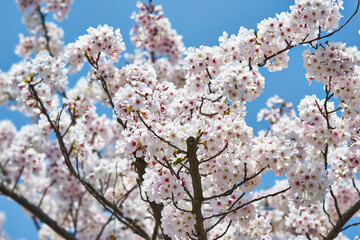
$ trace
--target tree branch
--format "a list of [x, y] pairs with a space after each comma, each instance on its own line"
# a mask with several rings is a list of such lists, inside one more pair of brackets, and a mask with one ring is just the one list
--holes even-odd
[[45, 16], [42, 12], [40, 6], [40, 5], [37, 7], [37, 11], [40, 17], [41, 23], [44, 33], [43, 35], [44, 35], [46, 42], [46, 48], [48, 52], [51, 57], [55, 57], [54, 56], [50, 48], [50, 38], [48, 34], [48, 30], [46, 26], [45, 20]]
[[318, 37], [311, 40], [306, 41], [307, 36], [302, 42], [295, 45], [288, 45], [283, 49], [269, 56], [265, 56], [265, 58], [263, 62], [258, 64], [259, 67], [263, 67], [267, 62], [269, 60], [277, 56], [286, 51], [298, 46], [302, 45], [311, 44], [315, 41], [317, 41], [331, 36], [338, 32], [349, 23], [352, 18], [356, 15], [359, 9], [360, 4], [360, 0], [358, 0], [358, 1], [356, 9], [350, 18], [342, 25], [339, 28], [332, 32], [323, 36], [318, 36]]
[[[162, 232], [164, 231], [161, 227], [161, 212], [164, 206], [162, 203], [158, 204], [156, 202], [145, 199], [149, 204], [152, 210], [152, 214], [154, 218], [155, 222], [155, 224], [152, 235], [151, 240], [156, 240], [158, 236], [158, 231], [160, 226]], [[145, 170], [148, 164], [145, 161], [144, 157], [135, 157], [136, 161], [135, 162], [135, 168], [137, 173], [140, 181], [140, 185], [144, 180], [143, 175], [145, 174]], [[163, 236], [165, 240], [171, 240], [171, 238], [166, 235]]]
[[196, 222], [195, 226], [196, 234], [198, 240], [207, 240], [207, 235], [204, 226], [204, 218], [202, 214], [202, 202], [204, 201], [202, 185], [202, 182], [199, 170], [199, 163], [196, 152], [197, 152], [197, 139], [193, 137], [189, 137], [186, 142], [187, 144], [187, 156], [189, 160], [190, 169], [190, 173], [192, 181], [194, 198], [192, 200], [192, 211], [195, 216]]
[[57, 139], [66, 165], [72, 175], [80, 181], [80, 182], [95, 199], [107, 210], [111, 213], [121, 222], [128, 227], [133, 230], [133, 232], [137, 234], [145, 239], [150, 239], [147, 233], [141, 227], [137, 225], [135, 221], [129, 218], [125, 217], [123, 213], [118, 209], [116, 205], [113, 204], [109, 201], [93, 187], [90, 183], [80, 176], [80, 174], [76, 172], [71, 162], [70, 156], [69, 152], [66, 147], [60, 131], [55, 124], [51, 119], [42, 101], [39, 97], [35, 89], [34, 90], [35, 85], [31, 84], [30, 80], [29, 89], [30, 92], [37, 102], [37, 105], [40, 111], [46, 118], [53, 129], [55, 133]]
[[27, 211], [31, 212], [34, 216], [47, 225], [55, 232], [62, 237], [67, 240], [76, 240], [77, 238], [71, 233], [65, 230], [65, 229], [58, 225], [58, 223], [51, 218], [44, 212], [38, 207], [27, 200], [27, 199], [11, 190], [1, 183], [0, 184], [0, 192], [9, 197], [16, 202], [26, 209]]
[[360, 197], [346, 212], [342, 215], [341, 216], [336, 223], [334, 228], [330, 231], [324, 239], [325, 240], [331, 240], [337, 237], [337, 235], [341, 232], [344, 225], [349, 221], [351, 217], [353, 217], [356, 212], [359, 211], [360, 207]]

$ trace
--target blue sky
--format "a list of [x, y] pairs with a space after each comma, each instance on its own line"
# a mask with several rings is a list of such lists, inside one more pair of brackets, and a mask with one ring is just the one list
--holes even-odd
[[[172, 26], [183, 38], [186, 47], [205, 45], [212, 46], [218, 44], [218, 38], [224, 30], [231, 34], [236, 34], [241, 25], [247, 28], [256, 28], [257, 23], [268, 17], [274, 17], [276, 13], [289, 10], [288, 6], [293, 4], [293, 0], [221, 0], [183, 0], [179, 1], [161, 0], [153, 0], [153, 4], [162, 4], [166, 16], [170, 19]], [[96, 27], [100, 24], [106, 24], [120, 29], [127, 47], [127, 52], [133, 52], [133, 48], [130, 42], [129, 32], [134, 23], [130, 18], [132, 12], [136, 10], [136, 1], [122, 0], [93, 0], [74, 0], [69, 17], [59, 24], [64, 29], [65, 35], [64, 41], [67, 43], [75, 41], [79, 35], [85, 34], [88, 27]], [[264, 107], [267, 99], [276, 94], [285, 100], [291, 102], [296, 106], [305, 95], [318, 94], [319, 98], [324, 97], [321, 84], [314, 82], [310, 88], [305, 77], [301, 53], [306, 48], [300, 47], [293, 50], [290, 54], [289, 68], [277, 73], [268, 73], [266, 69], [260, 70], [266, 79], [264, 93], [256, 100], [247, 105], [248, 113], [246, 118], [249, 125], [253, 127], [255, 132], [267, 127], [266, 123], [257, 123], [256, 118], [257, 112]], [[18, 41], [18, 33], [27, 34], [27, 30], [22, 24], [22, 15], [14, 0], [1, 0], [0, 5], [1, 12], [0, 17], [0, 69], [4, 72], [8, 71], [12, 64], [22, 60], [14, 54], [14, 48]], [[0, 196], [0, 211], [7, 212], [5, 230], [13, 238], [37, 239], [35, 228], [30, 219], [26, 219], [19, 208], [14, 203], [10, 203]], [[360, 45], [360, 37], [357, 32], [360, 28], [360, 13], [342, 31], [327, 40], [346, 42], [348, 46]], [[18, 113], [9, 111], [4, 107], [0, 107], [0, 119], [12, 119], [18, 128], [30, 121]], [[342, 23], [352, 14], [356, 6], [356, 0], [345, 0]], [[71, 86], [80, 76], [79, 74], [70, 78]], [[52, 21], [50, 15], [48, 19]]]

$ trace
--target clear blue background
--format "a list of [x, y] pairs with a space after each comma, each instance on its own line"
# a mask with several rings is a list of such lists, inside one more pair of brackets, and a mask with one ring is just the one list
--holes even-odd
[[[194, 0], [183, 0], [179, 1], [163, 0], [154, 0], [153, 3], [163, 5], [165, 16], [169, 18], [173, 27], [183, 38], [186, 47], [205, 45], [212, 46], [218, 44], [218, 38], [224, 30], [231, 34], [236, 34], [241, 26], [255, 29], [258, 22], [265, 18], [274, 17], [276, 13], [289, 10], [288, 6], [295, 2], [288, 0]], [[135, 23], [130, 18], [132, 12], [136, 10], [136, 1], [124, 0], [75, 0], [70, 11], [69, 17], [59, 24], [64, 29], [65, 35], [64, 39], [65, 43], [74, 42], [79, 35], [85, 34], [88, 27], [96, 27], [100, 24], [106, 24], [120, 29], [127, 47], [127, 52], [132, 53], [133, 49], [129, 39], [129, 31]], [[305, 47], [298, 47], [290, 52], [290, 60], [288, 69], [274, 73], [268, 73], [266, 69], [260, 70], [266, 79], [266, 86], [261, 97], [247, 105], [248, 113], [246, 117], [248, 125], [253, 127], [255, 133], [261, 129], [266, 129], [268, 124], [256, 122], [257, 112], [264, 107], [267, 99], [276, 94], [285, 100], [291, 102], [296, 106], [305, 95], [317, 94], [321, 99], [324, 95], [321, 84], [315, 82], [309, 87], [305, 75], [301, 54]], [[0, 0], [0, 68], [3, 72], [7, 72], [12, 64], [22, 60], [14, 54], [14, 47], [19, 42], [18, 37], [19, 33], [27, 34], [27, 30], [22, 24], [22, 15], [14, 0]], [[0, 196], [0, 211], [6, 212], [5, 231], [13, 238], [37, 239], [37, 234], [31, 219], [27, 218], [16, 204]], [[360, 17], [358, 14], [342, 31], [327, 40], [346, 42], [347, 46], [360, 45], [360, 37], [357, 32], [360, 28]], [[4, 106], [0, 108], [0, 119], [11, 119], [19, 129], [23, 125], [31, 121], [18, 113], [9, 111]], [[356, 6], [356, 0], [345, 0], [342, 23], [352, 14]], [[263, 182], [263, 187], [270, 187], [275, 180], [270, 177], [266, 177]], [[349, 237], [360, 232], [359, 228], [355, 227], [346, 232]], [[80, 77], [79, 73], [70, 79], [71, 86]], [[46, 21], [53, 21], [50, 15]]]

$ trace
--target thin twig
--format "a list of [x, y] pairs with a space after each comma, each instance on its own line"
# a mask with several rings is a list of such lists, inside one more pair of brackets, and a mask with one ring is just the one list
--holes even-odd
[[[248, 178], [247, 177], [247, 171], [246, 169], [244, 177], [242, 181], [237, 183], [233, 185], [233, 187], [227, 190], [222, 193], [214, 195], [209, 197], [205, 197], [204, 200], [210, 200], [216, 198], [230, 195], [238, 188], [244, 184], [248, 181], [251, 180], [261, 174], [268, 166], [264, 167], [258, 172]], [[246, 168], [246, 163], [245, 165], [245, 170]]]
[[54, 231], [58, 234], [63, 238], [67, 240], [76, 240], [76, 237], [71, 233], [70, 233], [62, 227], [54, 220], [48, 216], [48, 215], [35, 205], [28, 201], [27, 199], [20, 195], [9, 189], [4, 185], [0, 183], [0, 192], [5, 195], [7, 196], [19, 204], [32, 214], [38, 218], [41, 221], [47, 225]]
[[41, 228], [35, 216], [32, 216], [32, 219], [36, 229], [37, 229], [38, 232]]
[[44, 32], [44, 36], [46, 41], [46, 48], [48, 52], [51, 57], [55, 57], [54, 56], [51, 50], [50, 45], [50, 38], [48, 34], [48, 30], [46, 26], [45, 19], [45, 15], [42, 13], [40, 5], [37, 7], [37, 11], [40, 17], [42, 27]]
[[359, 9], [360, 1], [360, 0], [358, 0], [357, 6], [355, 11], [349, 19], [342, 25], [339, 28], [332, 32], [326, 35], [315, 38], [311, 40], [305, 41], [307, 37], [307, 35], [303, 40], [302, 42], [295, 45], [288, 45], [283, 49], [269, 56], [265, 56], [265, 58], [262, 63], [259, 63], [258, 65], [259, 67], [263, 67], [268, 61], [269, 60], [277, 56], [286, 51], [298, 46], [302, 45], [311, 44], [316, 41], [329, 37], [333, 35], [338, 32], [349, 23], [352, 18], [356, 15]]
[[18, 183], [25, 167], [26, 166], [22, 166], [17, 177], [14, 185], [12, 189], [13, 192], [17, 186]]
[[354, 188], [355, 188], [357, 192], [359, 197], [360, 197], [360, 191], [358, 187], [356, 185], [355, 180], [353, 176], [351, 176], [352, 183]]
[[99, 240], [105, 229], [108, 224], [115, 218], [114, 215], [111, 215], [107, 221], [101, 228], [101, 229], [98, 234], [96, 238], [96, 240]]
[[355, 226], [360, 225], [360, 221], [358, 221], [358, 222], [350, 224], [347, 226], [341, 229], [341, 231], [343, 231], [351, 227]]
[[212, 156], [209, 158], [205, 160], [200, 161], [200, 164], [210, 161], [216, 158], [222, 154], [226, 149], [228, 147], [228, 143], [227, 140], [224, 146], [218, 153], [213, 156]]
[[39, 202], [38, 206], [40, 209], [40, 207], [47, 192], [50, 187], [56, 183], [56, 180], [54, 180], [49, 184], [50, 185], [46, 187]]
[[180, 152], [182, 153], [186, 153], [187, 152], [183, 150], [178, 147], [170, 142], [166, 140], [153, 131], [151, 127], [146, 124], [146, 123], [141, 116], [138, 110], [137, 113], [137, 114], [142, 123], [144, 124], [147, 129], [159, 139], [170, 146], [174, 148]]
[[342, 217], [342, 215], [340, 211], [337, 199], [334, 193], [331, 188], [330, 186], [330, 193], [334, 201], [335, 208], [339, 218], [340, 220]]
[[232, 221], [233, 220], [230, 220], [228, 225], [227, 226], [225, 230], [222, 234], [215, 238], [213, 239], [216, 240], [217, 240], [224, 236], [227, 232], [231, 225]]
[[205, 219], [209, 219], [215, 217], [219, 217], [224, 216], [232, 212], [240, 209], [254, 202], [261, 201], [259, 200], [265, 199], [267, 198], [276, 196], [280, 194], [284, 193], [290, 189], [292, 187], [288, 187], [288, 188], [282, 190], [275, 193], [266, 195], [258, 198], [253, 199], [250, 201], [239, 206], [235, 208], [219, 214], [215, 214], [205, 218]]
[[326, 210], [325, 205], [325, 201], [324, 199], [322, 206], [323, 204], [323, 210], [324, 212], [327, 216], [330, 223], [333, 227], [335, 226], [333, 222], [332, 221], [330, 216]]

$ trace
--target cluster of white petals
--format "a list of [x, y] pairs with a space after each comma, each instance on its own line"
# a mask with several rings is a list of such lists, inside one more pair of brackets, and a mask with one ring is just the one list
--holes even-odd
[[[31, 117], [31, 123], [18, 129], [8, 120], [0, 121], [0, 190], [9, 189], [25, 198], [65, 230], [81, 240], [92, 239], [231, 239], [242, 240], [295, 239], [320, 239], [328, 234], [344, 213], [359, 201], [360, 143], [360, 51], [355, 47], [348, 48], [344, 43], [323, 42], [322, 37], [338, 30], [342, 0], [295, 0], [289, 11], [261, 21], [255, 29], [240, 28], [237, 34], [222, 33], [217, 46], [184, 47], [181, 36], [172, 28], [169, 19], [165, 17], [161, 6], [137, 2], [138, 11], [132, 15], [136, 25], [131, 31], [131, 41], [138, 48], [133, 55], [125, 54], [126, 62], [121, 67], [117, 64], [126, 48], [120, 30], [107, 25], [87, 28], [87, 33], [63, 47], [63, 30], [53, 23], [44, 22], [46, 15], [53, 13], [56, 20], [62, 20], [67, 16], [72, 0], [17, 0], [20, 10], [25, 13], [24, 22], [32, 36], [20, 35], [20, 43], [16, 47], [16, 53], [25, 59], [11, 67], [8, 72], [0, 72], [0, 104], [11, 103], [10, 108]], [[309, 83], [314, 80], [324, 84], [325, 98], [320, 100], [316, 95], [304, 96], [296, 108], [276, 95], [266, 102], [266, 108], [259, 112], [257, 119], [266, 121], [270, 128], [255, 133], [246, 118], [246, 104], [258, 98], [265, 88], [265, 77], [260, 73], [262, 66], [271, 72], [286, 68], [289, 61], [288, 51], [300, 45], [309, 47], [302, 53]], [[38, 229], [39, 239], [59, 239], [65, 237], [45, 221]], [[90, 66], [90, 71], [75, 84], [68, 86], [68, 74], [83, 70], [84, 63]], [[266, 174], [284, 178], [269, 189], [257, 190], [268, 179]], [[112, 116], [100, 113], [99, 102], [110, 109]], [[4, 217], [0, 212], [0, 239], [5, 238], [2, 227]], [[34, 221], [39, 217], [27, 211]], [[337, 239], [348, 239], [339, 233]], [[360, 216], [358, 209], [352, 216]]]
[[133, 13], [132, 17], [138, 25], [135, 25], [131, 32], [131, 39], [135, 46], [140, 49], [145, 49], [149, 50], [153, 54], [161, 55], [165, 55], [169, 56], [171, 62], [176, 62], [181, 59], [185, 49], [182, 42], [182, 36], [177, 34], [176, 30], [172, 29], [169, 19], [165, 17], [161, 6], [155, 6], [151, 4], [149, 6], [143, 3], [139, 2], [136, 4], [139, 9], [139, 13]]
[[[82, 67], [84, 61], [85, 61], [88, 57], [92, 64], [96, 64], [105, 56], [113, 62], [117, 62], [120, 58], [121, 54], [125, 49], [125, 45], [122, 41], [122, 36], [119, 29], [114, 30], [106, 24], [102, 26], [101, 25], [96, 28], [91, 27], [87, 30], [88, 34], [79, 37], [79, 38], [75, 43], [71, 43], [67, 45], [64, 55], [70, 66], [75, 70], [79, 71]], [[105, 55], [101, 55], [101, 53], [105, 53]]]

